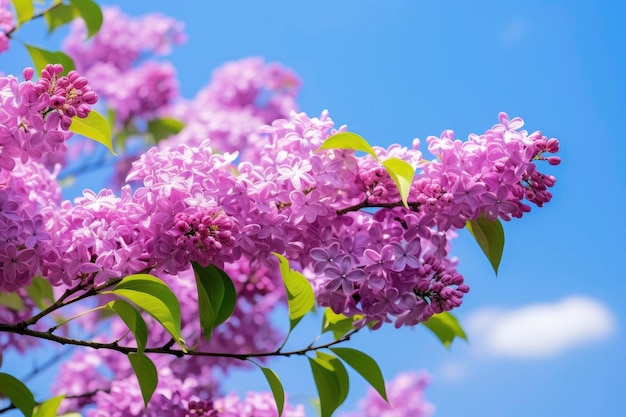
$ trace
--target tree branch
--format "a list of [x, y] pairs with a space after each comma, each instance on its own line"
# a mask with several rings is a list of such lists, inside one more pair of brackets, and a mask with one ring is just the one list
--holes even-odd
[[[356, 211], [360, 210], [364, 208], [384, 208], [405, 207], [401, 201], [384, 203], [374, 204], [370, 204], [367, 198], [360, 203], [353, 206], [347, 207], [336, 211], [337, 215], [344, 215], [350, 212]], [[421, 205], [419, 202], [408, 202], [408, 207], [415, 211], [417, 211]]]
[[[331, 342], [315, 346], [311, 346], [298, 350], [284, 352], [279, 349], [273, 352], [269, 352], [238, 354], [218, 352], [201, 352], [195, 351], [183, 352], [182, 350], [172, 349], [167, 344], [161, 347], [145, 348], [144, 353], [166, 354], [179, 357], [188, 356], [217, 357], [222, 357], [243, 360], [250, 358], [270, 357], [277, 356], [287, 357], [295, 355], [305, 355], [306, 353], [324, 349], [349, 340], [352, 336], [362, 329], [360, 327], [349, 332], [342, 337]], [[8, 332], [52, 341], [60, 344], [67, 345], [82, 346], [94, 349], [106, 349], [120, 352], [125, 354], [137, 352], [137, 347], [121, 346], [116, 343], [108, 343], [94, 342], [66, 337], [56, 335], [50, 332], [37, 331], [19, 325], [20, 323], [12, 325], [8, 324], [0, 323], [0, 332]]]

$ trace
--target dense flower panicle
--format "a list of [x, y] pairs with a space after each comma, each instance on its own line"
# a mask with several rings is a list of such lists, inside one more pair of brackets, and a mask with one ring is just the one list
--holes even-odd
[[68, 131], [74, 116], [82, 118], [86, 117], [97, 100], [97, 96], [90, 87], [86, 78], [78, 75], [76, 71], [70, 71], [67, 76], [62, 76], [63, 66], [49, 64], [42, 72], [41, 77], [35, 82], [31, 81], [34, 71], [30, 68], [26, 68], [23, 75], [26, 81], [19, 83], [15, 77], [0, 77], [0, 108], [4, 111], [0, 112], [0, 169], [11, 170], [15, 168], [17, 159], [23, 163], [31, 159], [38, 160], [47, 154], [62, 154], [66, 149], [65, 141], [72, 135]]
[[[110, 384], [109, 379], [99, 370], [102, 366], [102, 358], [90, 352], [88, 353], [76, 352], [70, 360], [64, 361], [57, 375], [57, 379], [52, 387], [52, 391], [54, 395], [78, 396], [87, 392], [93, 392], [97, 390], [104, 390], [108, 388]], [[91, 404], [92, 400], [89, 396], [80, 398], [70, 399], [63, 400], [59, 414], [81, 409], [85, 405]]]
[[76, 19], [72, 22], [70, 33], [63, 43], [63, 48], [73, 59], [79, 72], [85, 72], [93, 66], [103, 63], [108, 63], [120, 71], [128, 70], [145, 54], [165, 55], [169, 53], [173, 44], [182, 44], [186, 39], [184, 32], [184, 24], [172, 18], [158, 14], [149, 14], [134, 19], [121, 12], [118, 7], [103, 7], [103, 23], [98, 33], [87, 41], [87, 29], [82, 19]]
[[157, 117], [164, 108], [180, 95], [174, 67], [169, 63], [162, 63], [154, 61], [148, 61], [139, 66], [122, 71], [108, 62], [100, 63], [92, 66], [86, 73], [92, 81], [92, 85], [102, 98], [106, 99], [109, 107], [115, 109], [116, 125], [121, 128], [127, 122], [135, 118], [144, 119], [151, 119]]
[[9, 49], [9, 39], [6, 33], [14, 28], [14, 20], [9, 0], [0, 0], [0, 53], [1, 53]]
[[41, 273], [44, 259], [50, 255], [52, 241], [46, 226], [44, 211], [50, 204], [60, 201], [60, 190], [52, 174], [39, 164], [31, 160], [25, 163], [17, 165], [13, 171], [0, 171], [0, 291], [7, 292], [12, 292], [29, 285], [33, 277]]
[[[240, 250], [256, 264], [272, 267], [272, 251], [284, 253], [314, 282], [320, 304], [347, 315], [364, 315], [363, 323], [372, 322], [377, 326], [395, 320], [395, 326], [413, 325], [426, 320], [432, 315], [458, 307], [469, 289], [448, 256], [450, 234], [470, 220], [485, 216], [492, 219], [519, 217], [530, 208], [521, 201], [525, 198], [539, 205], [551, 198], [547, 188], [554, 184], [554, 177], [538, 173], [535, 161], [545, 159], [553, 165], [559, 160], [543, 154], [558, 151], [558, 141], [520, 130], [521, 118], [510, 121], [505, 113], [500, 114], [500, 123], [481, 136], [471, 135], [467, 142], [453, 141], [453, 132], [447, 131], [439, 138], [428, 138], [429, 150], [439, 157], [435, 161], [424, 161], [418, 148], [409, 149], [394, 145], [388, 149], [374, 148], [379, 159], [400, 158], [419, 170], [409, 193], [409, 208], [402, 208], [396, 185], [383, 167], [370, 156], [356, 157], [352, 151], [334, 150], [316, 152], [324, 140], [336, 131], [326, 112], [319, 119], [293, 113], [289, 120], [278, 120], [260, 129], [264, 139], [252, 161], [239, 163], [238, 172], [254, 205], [247, 216]], [[375, 214], [361, 211], [361, 207], [379, 207]]]
[[373, 389], [369, 387], [367, 395], [364, 399], [360, 400], [358, 405], [359, 411], [340, 415], [343, 417], [429, 417], [433, 415], [435, 410], [434, 405], [426, 401], [424, 397], [424, 390], [431, 380], [425, 372], [404, 372], [395, 377], [394, 379], [386, 384], [386, 390], [389, 400], [389, 404]]
[[99, 32], [87, 41], [87, 30], [82, 19], [76, 19], [72, 24], [70, 33], [64, 42], [64, 49], [74, 60], [78, 69], [92, 80], [94, 89], [106, 100], [109, 107], [115, 110], [115, 119], [117, 127], [122, 127], [134, 118], [151, 119], [155, 117], [179, 95], [175, 69], [170, 63], [145, 60], [147, 56], [169, 54], [172, 44], [179, 44], [185, 41], [184, 24], [169, 17], [158, 14], [149, 14], [136, 18], [132, 18], [124, 14], [116, 7], [104, 7], [103, 12], [103, 23]]
[[269, 124], [276, 119], [288, 117], [289, 113], [296, 109], [295, 99], [300, 85], [299, 79], [291, 70], [276, 63], [266, 63], [260, 58], [249, 58], [228, 63], [214, 72], [211, 82], [191, 101], [181, 101], [172, 108], [173, 115], [185, 123], [185, 128], [178, 134], [163, 142], [162, 147], [183, 143], [194, 146], [209, 137], [213, 147], [222, 152], [241, 151], [254, 144], [256, 130], [264, 124]]
[[118, 278], [140, 272], [148, 267], [147, 240], [151, 237], [141, 225], [141, 220], [147, 216], [139, 204], [133, 202], [130, 188], [126, 187], [119, 198], [109, 190], [104, 190], [97, 194], [89, 190], [85, 190], [83, 197], [77, 198], [74, 206], [68, 201], [63, 202], [60, 207], [51, 207], [45, 213], [49, 218], [49, 229], [53, 242], [53, 253], [46, 258], [44, 264], [44, 276], [54, 285], [66, 284], [73, 287], [78, 279], [84, 284], [93, 284], [97, 286], [105, 283], [112, 278]]

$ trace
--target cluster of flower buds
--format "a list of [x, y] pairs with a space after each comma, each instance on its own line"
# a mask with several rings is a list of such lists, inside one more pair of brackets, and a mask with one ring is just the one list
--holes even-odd
[[17, 159], [23, 164], [30, 160], [37, 160], [50, 153], [59, 154], [66, 152], [65, 141], [72, 135], [68, 130], [74, 117], [86, 118], [98, 97], [88, 84], [88, 80], [72, 70], [66, 75], [62, 75], [63, 67], [59, 64], [49, 64], [42, 70], [41, 77], [35, 82], [31, 81], [34, 74], [33, 68], [27, 68], [22, 72], [26, 81], [20, 83], [12, 76], [0, 78], [0, 150], [0, 168], [7, 170], [14, 170]]

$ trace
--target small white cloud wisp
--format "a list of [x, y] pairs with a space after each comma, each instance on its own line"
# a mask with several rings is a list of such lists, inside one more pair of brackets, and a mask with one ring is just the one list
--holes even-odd
[[572, 296], [556, 302], [535, 304], [512, 310], [483, 309], [472, 314], [464, 323], [472, 344], [482, 353], [506, 357], [535, 358], [554, 356], [575, 347], [606, 339], [615, 331], [616, 322], [611, 312], [602, 304], [596, 300], [581, 296]]

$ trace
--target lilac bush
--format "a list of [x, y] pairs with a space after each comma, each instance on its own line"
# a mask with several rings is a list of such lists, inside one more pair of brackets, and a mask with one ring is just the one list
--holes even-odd
[[[80, 412], [92, 417], [119, 416], [304, 416], [304, 406], [285, 403], [282, 384], [268, 367], [272, 356], [306, 355], [320, 393], [322, 416], [330, 415], [345, 399], [320, 389], [321, 385], [346, 378], [343, 361], [365, 376], [374, 388], [352, 416], [430, 416], [435, 408], [424, 399], [425, 374], [404, 373], [385, 387], [377, 365], [364, 352], [335, 348], [363, 329], [375, 330], [391, 322], [397, 329], [442, 318], [454, 322], [449, 312], [459, 307], [470, 288], [450, 254], [451, 241], [463, 227], [496, 227], [550, 201], [555, 178], [542, 169], [560, 163], [558, 140], [523, 129], [523, 119], [500, 113], [496, 124], [462, 142], [449, 130], [425, 140], [433, 159], [425, 158], [418, 139], [410, 146], [373, 147], [322, 111], [318, 118], [297, 111], [298, 76], [291, 69], [255, 57], [228, 63], [214, 72], [211, 82], [190, 101], [180, 98], [173, 65], [157, 59], [185, 40], [182, 22], [155, 14], [132, 19], [117, 8], [105, 8], [97, 23], [78, 8], [64, 47], [77, 69], [65, 72], [62, 64], [48, 63], [35, 81], [33, 68], [24, 69], [22, 82], [12, 76], [0, 77], [0, 347], [25, 353], [43, 340], [84, 347], [63, 364], [52, 391], [64, 397], [61, 412]], [[58, 179], [74, 131], [111, 147], [110, 127], [125, 153], [116, 167], [125, 184], [99, 190], [86, 189], [74, 201], [62, 200]], [[283, 348], [292, 330], [315, 305], [324, 311], [323, 332], [333, 332], [334, 339], [291, 352]], [[234, 367], [256, 367], [263, 371], [273, 392], [247, 394], [244, 398], [223, 392], [220, 382]], [[16, 27], [7, 3], [0, 2], [0, 52], [6, 49]], [[272, 321], [272, 315], [287, 308], [291, 325], [287, 334]], [[148, 135], [153, 146], [132, 148]], [[109, 109], [109, 122], [92, 108]], [[56, 3], [32, 18], [55, 11]], [[83, 152], [85, 140], [75, 143]], [[100, 30], [90, 38], [95, 23]]]

